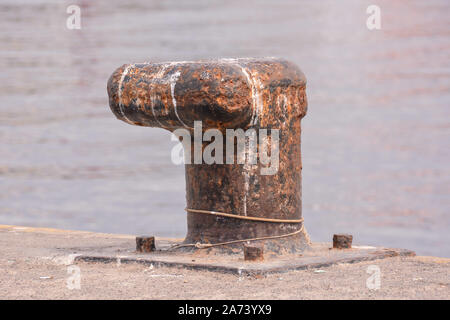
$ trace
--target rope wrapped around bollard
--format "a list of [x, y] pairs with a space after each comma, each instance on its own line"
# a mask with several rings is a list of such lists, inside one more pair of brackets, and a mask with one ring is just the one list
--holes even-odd
[[[303, 231], [305, 225], [301, 224], [303, 225], [297, 230], [291, 233], [281, 235], [261, 237], [249, 238], [216, 243], [201, 243], [199, 242], [187, 244], [178, 244], [171, 247], [167, 250], [172, 250], [184, 247], [194, 247], [198, 249], [202, 249], [225, 245], [251, 241], [275, 239], [293, 236]], [[254, 221], [273, 223], [303, 223], [304, 219], [277, 219], [245, 216], [215, 211], [204, 210], [184, 208], [188, 212], [192, 212], [212, 215], [233, 218]]]

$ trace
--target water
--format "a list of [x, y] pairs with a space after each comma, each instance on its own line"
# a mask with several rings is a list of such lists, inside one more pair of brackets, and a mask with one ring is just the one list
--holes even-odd
[[116, 120], [109, 109], [106, 92], [106, 80], [115, 68], [125, 63], [148, 61], [191, 60], [203, 58], [251, 56], [277, 56], [287, 58], [300, 66], [308, 78], [309, 111], [303, 122], [303, 210], [307, 228], [314, 241], [330, 241], [333, 233], [346, 232], [353, 234], [356, 243], [408, 248], [420, 254], [450, 257], [449, 234], [450, 183], [449, 176], [450, 37], [449, 2], [445, 0], [396, 2], [376, 1], [381, 8], [382, 30], [370, 32], [366, 27], [366, 8], [372, 1], [126, 1], [77, 1], [81, 8], [81, 30], [66, 30], [67, 6], [74, 1], [30, 1], [4, 0], [0, 5], [0, 103], [0, 223], [108, 232], [183, 237], [186, 231], [185, 218], [184, 168], [170, 163], [170, 151], [173, 146], [169, 133], [161, 129], [133, 127]]

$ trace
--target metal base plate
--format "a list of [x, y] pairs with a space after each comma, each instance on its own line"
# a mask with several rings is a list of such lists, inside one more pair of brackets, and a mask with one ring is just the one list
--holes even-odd
[[244, 261], [243, 256], [239, 254], [229, 255], [219, 255], [204, 248], [190, 253], [186, 252], [166, 251], [169, 246], [179, 241], [159, 238], [157, 242], [157, 251], [149, 253], [136, 253], [130, 240], [122, 244], [123, 247], [101, 246], [84, 249], [78, 247], [76, 261], [111, 263], [137, 263], [155, 267], [176, 267], [197, 270], [203, 270], [242, 275], [250, 275], [286, 272], [292, 270], [298, 270], [312, 268], [321, 268], [340, 263], [352, 263], [398, 256], [414, 256], [415, 252], [404, 249], [394, 249], [366, 246], [355, 246], [350, 249], [332, 249], [331, 243], [314, 243], [303, 254], [272, 256], [265, 256], [264, 261], [252, 262]]

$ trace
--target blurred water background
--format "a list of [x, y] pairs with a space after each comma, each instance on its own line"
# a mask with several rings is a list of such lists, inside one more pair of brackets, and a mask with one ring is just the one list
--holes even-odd
[[[312, 241], [330, 241], [333, 233], [345, 232], [353, 234], [355, 243], [414, 249], [418, 254], [450, 257], [449, 215], [450, 201], [449, 137], [450, 77], [450, 4], [449, 0], [377, 1], [381, 9], [382, 29], [371, 31], [366, 28], [366, 9], [373, 1], [236, 1], [232, 0], [142, 1], [81, 1], [3, 0], [0, 4], [0, 224], [50, 227], [120, 233], [183, 237], [186, 231], [184, 167], [171, 164], [170, 153], [173, 144], [169, 133], [161, 129], [133, 127], [115, 119], [108, 106], [106, 82], [113, 70], [124, 63], [151, 61], [188, 60], [223, 57], [284, 57], [298, 64], [307, 76], [308, 114], [303, 120], [303, 212]], [[71, 3], [81, 6], [81, 30], [66, 29], [67, 8]]]

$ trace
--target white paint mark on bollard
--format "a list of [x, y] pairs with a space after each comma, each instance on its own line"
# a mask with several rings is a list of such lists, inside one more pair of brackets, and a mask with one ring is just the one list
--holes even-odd
[[118, 84], [118, 96], [119, 104], [118, 104], [120, 112], [122, 116], [125, 120], [128, 123], [134, 125], [132, 124], [136, 124], [128, 118], [126, 116], [123, 109], [122, 95], [123, 87], [122, 89], [123, 83], [123, 82], [129, 71], [129, 70], [135, 66], [136, 65], [132, 64], [126, 67], [122, 73], [120, 80]]

